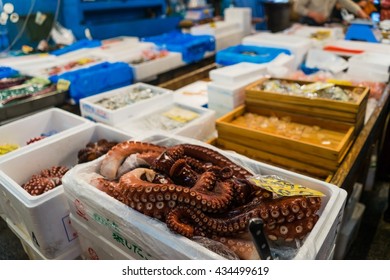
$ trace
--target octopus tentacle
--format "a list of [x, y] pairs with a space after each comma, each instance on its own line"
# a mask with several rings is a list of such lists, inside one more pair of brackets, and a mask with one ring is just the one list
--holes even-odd
[[[142, 172], [148, 172], [149, 169], [140, 169], [138, 168], [122, 176], [119, 182], [119, 188], [122, 195], [124, 195], [129, 202], [139, 202], [139, 195], [142, 193], [153, 194], [159, 202], [170, 204], [173, 206], [178, 202], [194, 206], [208, 212], [216, 212], [225, 209], [229, 206], [233, 194], [232, 185], [228, 182], [217, 182], [213, 190], [210, 191], [202, 187], [201, 183], [203, 179], [211, 175], [209, 174], [202, 175], [199, 180], [199, 184], [194, 186], [194, 190], [184, 187], [172, 184], [157, 184], [145, 181], [141, 178]], [[139, 212], [144, 212], [144, 209]]]
[[253, 175], [249, 171], [236, 164], [226, 157], [215, 151], [211, 149], [201, 146], [189, 144], [182, 144], [182, 146], [186, 155], [193, 158], [202, 160], [202, 161], [211, 163], [214, 165], [222, 167], [228, 167], [233, 170], [236, 177], [243, 178], [246, 176]]
[[126, 141], [128, 142], [123, 142], [113, 147], [106, 155], [101, 164], [100, 170], [100, 174], [107, 178], [111, 180], [116, 178], [118, 169], [122, 163], [129, 155], [138, 153], [144, 155], [142, 159], [153, 159], [153, 160], [165, 150], [165, 147], [160, 146], [147, 143], [131, 141]]
[[[281, 226], [290, 223], [294, 225], [303, 221], [305, 224], [309, 218], [312, 225], [317, 221], [312, 214], [307, 218], [303, 211], [310, 210], [310, 213], [315, 213], [319, 206], [315, 203], [309, 208], [304, 208], [297, 212], [293, 219], [283, 217], [279, 206], [287, 205], [292, 209], [299, 203], [304, 202], [306, 198], [287, 198], [282, 200], [275, 204], [268, 205], [257, 201], [252, 204], [244, 206], [238, 209], [234, 209], [234, 214], [226, 214], [222, 217], [214, 216], [214, 217], [206, 215], [202, 210], [185, 205], [179, 205], [169, 213], [166, 223], [173, 230], [182, 234], [180, 226], [184, 226], [183, 220], [195, 224], [200, 227], [202, 231], [208, 234], [215, 234], [221, 236], [236, 236], [241, 233], [246, 232], [250, 219], [255, 218], [261, 218], [269, 230], [273, 230], [277, 226], [278, 230]], [[300, 232], [289, 231], [299, 237], [307, 234], [307, 231], [303, 231], [302, 235]], [[284, 233], [281, 232], [286, 229], [282, 227], [279, 235]], [[187, 230], [184, 234], [189, 234]], [[290, 238], [288, 234], [285, 238]], [[202, 221], [200, 224], [198, 221]]]

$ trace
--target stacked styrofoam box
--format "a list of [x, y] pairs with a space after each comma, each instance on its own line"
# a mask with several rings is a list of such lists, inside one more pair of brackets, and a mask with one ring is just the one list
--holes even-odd
[[337, 241], [335, 251], [334, 259], [343, 259], [350, 248], [353, 242], [354, 242], [359, 231], [360, 225], [365, 209], [365, 204], [357, 203], [350, 219], [343, 226], [340, 231]]
[[[11, 230], [19, 239], [24, 250], [28, 256], [30, 260], [51, 260], [47, 258], [36, 248], [36, 247], [31, 239], [17, 226], [11, 221], [7, 218], [6, 221], [8, 226]], [[55, 260], [69, 260], [76, 259], [78, 258], [80, 254], [80, 250], [77, 246], [73, 246], [71, 249], [66, 251], [62, 254], [56, 257]]]
[[180, 103], [189, 105], [202, 107], [206, 107], [208, 103], [207, 86], [210, 83], [207, 81], [197, 81], [195, 82], [178, 89], [174, 91], [174, 101]]
[[[155, 106], [164, 106], [171, 103], [173, 98], [173, 93], [169, 90], [143, 83], [137, 83], [132, 85], [109, 91], [105, 92], [85, 98], [80, 99], [80, 110], [82, 116], [93, 120], [99, 122], [111, 125], [115, 125], [131, 117], [134, 117], [151, 109], [148, 108]], [[145, 99], [115, 110], [111, 110], [97, 104], [95, 103], [105, 98], [110, 98], [116, 96], [124, 95], [128, 92], [132, 91], [135, 89], [150, 89], [157, 94], [149, 99]]]
[[190, 33], [193, 35], [210, 35], [215, 37], [216, 45], [216, 51], [224, 49], [230, 46], [236, 45], [240, 43], [245, 34], [239, 23], [233, 21], [229, 22], [225, 21], [218, 21], [213, 23], [200, 25], [191, 28]]
[[294, 69], [298, 69], [302, 62], [303, 62], [306, 55], [311, 46], [311, 40], [307, 38], [303, 38], [298, 36], [288, 35], [276, 33], [257, 33], [257, 34], [249, 36], [244, 37], [242, 41], [242, 45], [248, 45], [264, 47], [272, 47], [288, 49], [295, 57]]
[[[193, 106], [172, 101], [173, 102], [165, 106], [162, 104], [155, 104], [154, 109], [139, 116], [127, 119], [122, 122], [115, 125], [118, 129], [126, 131], [134, 135], [139, 137], [152, 132], [156, 133], [163, 132], [161, 133], [167, 132], [175, 135], [179, 135], [189, 137], [200, 140], [205, 141], [209, 140], [215, 133], [215, 111], [204, 108]], [[159, 118], [157, 117], [174, 108], [177, 108], [197, 114], [197, 117], [187, 122], [182, 126], [169, 130], [165, 130], [164, 128], [156, 126], [154, 120]]]
[[386, 56], [386, 54], [373, 53], [369, 53], [369, 52], [353, 56], [348, 61], [348, 66], [347, 75], [351, 78], [355, 80], [366, 80], [378, 82], [389, 82], [390, 72], [390, 46], [389, 51]]
[[[92, 230], [86, 226], [83, 222], [83, 220], [78, 218], [71, 214], [70, 215], [70, 219], [72, 226], [77, 232], [80, 245], [81, 249], [81, 256], [83, 259], [96, 260], [130, 260], [135, 259], [131, 254], [136, 254], [139, 258], [144, 259], [148, 259], [148, 256], [142, 252], [141, 248], [135, 247], [134, 244], [127, 243], [125, 242], [120, 244], [124, 247], [120, 248], [115, 247], [112, 243], [102, 236], [97, 232]], [[120, 242], [121, 240], [116, 239], [117, 242]]]
[[129, 64], [134, 69], [134, 73], [135, 81], [143, 81], [150, 80], [156, 77], [157, 75], [165, 72], [179, 67], [185, 65], [182, 59], [182, 54], [177, 52], [169, 52], [166, 56], [147, 61], [137, 64], [131, 63], [138, 60], [143, 56], [145, 52], [152, 52], [157, 51], [156, 45], [152, 43], [140, 42], [135, 44], [129, 45], [126, 49], [126, 45], [117, 46], [107, 49], [103, 49], [102, 53], [105, 58], [109, 61], [114, 62], [119, 62], [121, 61]]
[[224, 20], [227, 22], [237, 22], [240, 26], [240, 27], [243, 31], [244, 36], [251, 34], [252, 30], [252, 12], [251, 8], [245, 7], [229, 7], [224, 10]]
[[[15, 155], [27, 150], [34, 148], [37, 146], [44, 145], [51, 140], [63, 137], [66, 133], [71, 133], [75, 130], [83, 129], [83, 127], [92, 125], [93, 123], [81, 117], [58, 108], [51, 108], [25, 117], [6, 124], [1, 126], [0, 127], [0, 145], [9, 144], [17, 144], [20, 148], [3, 155], [0, 155], [0, 163]], [[41, 140], [32, 143], [28, 145], [26, 143], [31, 139], [51, 132], [56, 132], [56, 133]]]
[[69, 224], [69, 206], [64, 194], [63, 187], [59, 186], [38, 196], [32, 196], [20, 186], [28, 181], [32, 175], [54, 166], [63, 166], [72, 167], [78, 163], [78, 151], [84, 148], [89, 143], [103, 139], [120, 142], [130, 139], [131, 135], [101, 124], [92, 124], [72, 133], [53, 139], [45, 144], [15, 155], [0, 163], [0, 201], [2, 205], [5, 217], [22, 231], [28, 239], [26, 242], [32, 242], [37, 250], [46, 258], [53, 259], [72, 251], [75, 258], [80, 254], [79, 245], [76, 233]]
[[[70, 205], [71, 214], [81, 220], [87, 228], [97, 232], [116, 247], [120, 249], [124, 246], [112, 236], [118, 236], [117, 240], [134, 244], [148, 254], [151, 259], [221, 259], [224, 258], [189, 239], [170, 231], [164, 223], [144, 215], [134, 210], [90, 185], [90, 180], [96, 177], [102, 159], [83, 165], [79, 165], [66, 174], [63, 179], [64, 189]], [[322, 205], [319, 211], [319, 219], [312, 231], [308, 234], [294, 259], [311, 259], [322, 258], [326, 259], [330, 256], [338, 231], [338, 226], [342, 217], [342, 211], [346, 197], [346, 191], [331, 184], [272, 166], [252, 160], [238, 154], [220, 150], [214, 147], [192, 139], [164, 134], [152, 135], [139, 140], [164, 146], [170, 146], [183, 143], [189, 143], [204, 146], [217, 151], [256, 174], [269, 175], [276, 175], [292, 182], [320, 191], [326, 195], [322, 199]], [[328, 255], [322, 254], [325, 250], [324, 245], [329, 253]]]
[[245, 100], [245, 87], [261, 78], [261, 77], [267, 73], [267, 64], [258, 64], [243, 62], [234, 65], [225, 67], [210, 71], [209, 76], [212, 81], [208, 85], [208, 108], [215, 111], [217, 117], [220, 117], [231, 111], [235, 108], [243, 104]]

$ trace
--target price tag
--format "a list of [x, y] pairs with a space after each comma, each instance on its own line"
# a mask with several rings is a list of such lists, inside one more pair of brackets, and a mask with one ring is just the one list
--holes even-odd
[[63, 79], [59, 79], [57, 83], [57, 90], [60, 91], [67, 91], [69, 88], [71, 83], [70, 82], [70, 81]]
[[191, 111], [176, 107], [175, 107], [165, 112], [164, 111], [163, 115], [171, 119], [182, 123], [186, 123], [200, 116], [196, 113]]
[[311, 189], [298, 184], [294, 184], [280, 178], [276, 176], [256, 176], [248, 179], [257, 186], [276, 194], [280, 196], [303, 196], [318, 197], [322, 197], [326, 195], [316, 190]]

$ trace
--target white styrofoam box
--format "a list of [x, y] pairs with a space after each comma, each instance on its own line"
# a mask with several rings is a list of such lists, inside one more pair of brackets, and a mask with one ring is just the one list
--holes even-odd
[[137, 43], [116, 45], [109, 48], [101, 49], [97, 53], [101, 55], [111, 62], [124, 62], [129, 64], [134, 70], [134, 77], [135, 81], [143, 81], [150, 80], [156, 77], [157, 75], [179, 67], [185, 65], [182, 59], [182, 54], [175, 52], [169, 52], [166, 56], [143, 62], [135, 65], [133, 62], [138, 60], [148, 51], [152, 52], [159, 51], [154, 43], [142, 42]]
[[240, 25], [236, 22], [218, 21], [216, 22], [198, 25], [195, 26], [190, 29], [190, 33], [193, 35], [209, 35], [216, 36], [231, 32], [233, 30], [241, 31], [240, 30]]
[[0, 163], [0, 204], [2, 204], [4, 215], [21, 229], [28, 236], [33, 240], [36, 248], [47, 258], [55, 258], [63, 253], [73, 247], [79, 247], [75, 233], [69, 224], [69, 207], [64, 194], [63, 187], [59, 186], [50, 191], [37, 196], [32, 196], [23, 189], [21, 185], [28, 181], [33, 174], [38, 174], [41, 170], [57, 166], [66, 166], [70, 168], [77, 164], [78, 160], [78, 151], [84, 148], [88, 143], [97, 141], [104, 138], [110, 141], [122, 142], [132, 138], [129, 134], [101, 124], [97, 124], [86, 127], [82, 130], [76, 131], [54, 140], [48, 143], [29, 150]]
[[249, 83], [255, 81], [254, 79], [256, 79], [267, 73], [267, 64], [259, 64], [246, 62], [242, 62], [229, 66], [227, 66], [212, 70], [209, 72], [209, 76], [212, 81], [217, 84], [228, 86], [236, 85], [239, 83]]
[[228, 106], [222, 105], [215, 103], [209, 103], [208, 106], [209, 109], [215, 111], [216, 116], [216, 120], [217, 119], [221, 117], [235, 109], [236, 108], [232, 106]]
[[355, 183], [353, 187], [353, 189], [351, 195], [350, 195], [345, 207], [343, 221], [343, 225], [347, 223], [351, 218], [355, 209], [356, 205], [359, 201], [363, 190], [363, 185], [359, 183]]
[[[309, 26], [301, 24], [295, 24], [288, 29], [284, 31], [285, 34], [297, 36], [311, 39], [313, 47], [320, 47], [327, 43], [332, 41], [337, 40], [344, 38], [344, 32], [342, 27], [325, 27]], [[328, 34], [322, 38], [315, 38], [315, 34], [322, 32]]]
[[377, 71], [375, 70], [368, 70], [368, 72], [365, 68], [355, 67], [350, 65], [347, 71], [346, 76], [348, 78], [352, 80], [359, 81], [369, 81], [373, 82], [386, 83], [389, 79], [389, 73]]
[[66, 251], [62, 254], [53, 259], [46, 258], [34, 245], [34, 244], [30, 237], [28, 236], [19, 228], [11, 221], [7, 218], [6, 221], [8, 226], [11, 230], [19, 239], [24, 250], [28, 256], [30, 260], [71, 260], [79, 258], [80, 254], [80, 249], [76, 246], [72, 247], [68, 250]]
[[[109, 241], [114, 232], [119, 234], [123, 239], [136, 244], [149, 253], [152, 259], [223, 259], [223, 257], [205, 248], [194, 241], [172, 232], [168, 229], [165, 223], [142, 214], [97, 189], [89, 184], [91, 178], [96, 177], [102, 158], [92, 162], [77, 166], [67, 173], [63, 179], [64, 189], [68, 199], [72, 215], [79, 216], [87, 227], [96, 231]], [[324, 244], [332, 244], [338, 234], [337, 225], [342, 216], [346, 195], [345, 191], [331, 184], [286, 170], [253, 160], [239, 154], [221, 150], [205, 143], [193, 139], [166, 134], [155, 134], [138, 140], [164, 146], [169, 146], [186, 143], [204, 146], [217, 151], [255, 174], [270, 175], [276, 175], [292, 182], [320, 191], [325, 194], [319, 213], [319, 220], [305, 239], [294, 259], [316, 259]], [[114, 246], [121, 248], [120, 244], [113, 242]], [[328, 250], [332, 249], [331, 245]]]
[[[80, 110], [82, 116], [93, 120], [99, 122], [111, 125], [114, 125], [122, 121], [140, 114], [149, 110], [150, 107], [157, 106], [163, 106], [171, 103], [173, 99], [173, 95], [172, 91], [159, 87], [139, 82], [134, 84], [98, 94], [88, 97], [80, 99]], [[97, 104], [95, 103], [105, 98], [110, 98], [123, 95], [134, 90], [135, 89], [150, 89], [157, 94], [149, 99], [145, 99], [115, 110], [111, 110]]]
[[306, 54], [311, 46], [311, 40], [307, 38], [303, 38], [298, 36], [281, 34], [279, 33], [268, 33], [262, 32], [254, 35], [247, 36], [243, 38], [242, 43], [243, 45], [264, 46], [280, 48], [288, 49], [295, 57], [295, 61], [294, 66], [296, 70], [304, 60]]
[[[115, 125], [116, 128], [126, 131], [136, 136], [141, 136], [148, 134], [152, 131], [156, 133], [159, 132], [168, 132], [175, 135], [185, 136], [204, 141], [210, 138], [210, 136], [215, 132], [215, 112], [211, 110], [201, 107], [197, 107], [185, 104], [173, 102], [171, 104], [164, 106], [160, 104], [153, 110], [136, 117], [130, 118], [122, 122]], [[178, 108], [198, 114], [196, 118], [189, 121], [182, 126], [177, 128], [164, 130], [158, 123], [160, 118], [159, 116], [164, 113], [174, 108]]]
[[[324, 46], [324, 50], [330, 51], [338, 53], [338, 52], [344, 56], [351, 56], [358, 55], [360, 51], [361, 52], [377, 53], [382, 54], [388, 55], [389, 53], [389, 45], [387, 44], [381, 44], [368, 42], [349, 40], [338, 40], [330, 42]], [[328, 50], [326, 49], [330, 47], [354, 51], [353, 52], [332, 50]]]
[[358, 75], [367, 80], [367, 74], [371, 76], [370, 80], [382, 82], [386, 82], [389, 80], [390, 58], [389, 51], [388, 55], [376, 53], [365, 53], [353, 56], [348, 61], [349, 66], [347, 71], [348, 75]]
[[224, 86], [213, 82], [208, 84], [208, 97], [209, 101], [208, 105], [211, 109], [213, 105], [222, 106], [230, 109], [231, 110], [243, 104], [245, 100], [245, 87], [250, 83], [239, 84], [233, 87]]
[[[323, 226], [318, 233], [316, 238], [321, 242], [317, 242], [314, 246], [316, 251], [316, 259], [324, 260], [329, 259], [334, 252], [332, 252], [333, 248], [335, 247], [338, 236], [342, 222], [344, 213], [344, 209], [346, 201], [347, 196], [347, 192], [344, 190], [339, 193], [333, 205], [333, 207], [338, 211], [332, 211], [327, 215], [327, 219]], [[301, 258], [300, 251], [295, 258]], [[323, 240], [323, 242], [320, 241]]]
[[[100, 63], [106, 61], [105, 57], [99, 54], [99, 52], [89, 49], [82, 49], [64, 54], [60, 56], [55, 57], [55, 60], [42, 63], [38, 63], [31, 65], [17, 68], [23, 73], [27, 75], [38, 77], [48, 78], [54, 75], [59, 75], [66, 72], [69, 72], [84, 68], [87, 68]], [[68, 65], [72, 65], [71, 69]]]
[[177, 52], [169, 52], [166, 56], [148, 61], [138, 64], [134, 64], [130, 65], [134, 70], [134, 77], [135, 81], [142, 81], [151, 80], [156, 77], [160, 74], [179, 67], [185, 65], [182, 59], [182, 54]]
[[10, 67], [14, 69], [25, 68], [33, 66], [42, 63], [54, 62], [56, 60], [56, 56], [52, 55], [44, 54], [34, 54], [32, 55], [14, 56], [2, 58], [0, 60], [0, 65], [2, 66], [6, 66]]
[[105, 48], [100, 48], [96, 53], [104, 56], [107, 60], [116, 62], [117, 61], [121, 61], [129, 63], [139, 58], [140, 54], [145, 51], [152, 50], [156, 49], [156, 45], [154, 43], [144, 42], [139, 42], [137, 43], [115, 45]]
[[338, 237], [335, 250], [334, 259], [338, 260], [343, 259], [350, 248], [358, 233], [360, 226], [361, 221], [365, 210], [365, 204], [357, 203], [353, 212], [351, 219], [347, 223], [342, 226]]
[[[148, 259], [148, 254], [141, 249], [143, 248], [139, 248], [134, 244], [128, 243], [126, 242], [120, 243], [122, 240], [118, 236], [113, 234], [110, 240], [106, 240], [103, 236], [87, 227], [83, 222], [83, 220], [78, 219], [77, 216], [70, 214], [70, 219], [72, 226], [77, 232], [80, 245], [81, 249], [81, 255], [83, 259], [94, 260], [123, 260]], [[115, 247], [112, 243], [119, 242], [122, 248]]]
[[227, 22], [235, 22], [239, 23], [240, 26], [243, 31], [244, 35], [245, 36], [251, 34], [252, 30], [252, 12], [251, 8], [247, 7], [229, 7], [224, 10], [224, 20]]
[[[52, 140], [61, 137], [65, 134], [79, 129], [83, 129], [84, 126], [91, 126], [93, 123], [79, 116], [58, 108], [51, 108], [40, 112], [29, 115], [4, 125], [0, 126], [0, 144], [16, 144], [21, 148], [0, 156], [0, 162], [1, 162], [21, 152], [38, 146], [43, 145]], [[34, 142], [28, 145], [26, 144], [29, 139], [55, 131], [56, 133], [39, 141]]]
[[195, 106], [203, 107], [207, 105], [208, 101], [207, 90], [208, 81], [197, 81], [178, 89], [174, 92], [174, 101], [176, 102], [190, 105]]
[[216, 51], [222, 50], [231, 46], [239, 45], [244, 35], [241, 29], [234, 29], [229, 32], [223, 33], [224, 34], [219, 34], [215, 36], [216, 47]]

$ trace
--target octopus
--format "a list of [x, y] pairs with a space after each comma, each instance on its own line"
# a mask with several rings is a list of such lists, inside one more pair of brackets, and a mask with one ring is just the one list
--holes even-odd
[[110, 141], [112, 142], [110, 142], [105, 139], [101, 139], [96, 142], [91, 142], [87, 144], [85, 148], [81, 149], [78, 153], [78, 163], [83, 163], [91, 161], [96, 159], [105, 154], [113, 147], [119, 142]]
[[62, 178], [69, 169], [63, 166], [54, 166], [50, 168], [42, 170], [40, 173], [32, 175], [28, 181], [22, 185], [22, 188], [28, 192], [31, 196], [37, 196], [49, 191], [62, 184]]
[[[296, 196], [292, 197], [277, 197], [272, 193], [253, 184], [247, 179], [252, 173], [232, 161], [215, 150], [201, 146], [189, 144], [183, 144], [167, 147], [142, 142], [128, 141], [114, 146], [105, 156], [101, 162], [99, 171], [102, 176], [91, 180], [91, 184], [106, 193], [132, 208], [146, 215], [163, 221], [171, 231], [189, 238], [200, 237], [205, 237], [224, 244], [242, 259], [249, 259], [258, 258], [257, 253], [247, 229], [251, 219], [258, 218], [262, 219], [265, 225], [264, 230], [267, 238], [275, 242], [288, 243], [297, 239], [301, 240], [312, 230], [319, 218], [318, 214], [321, 204], [321, 198], [317, 197]], [[125, 163], [132, 157], [131, 164]]]
[[26, 145], [28, 145], [39, 141], [46, 138], [46, 136], [37, 136], [39, 137], [34, 137], [30, 139], [26, 142]]

